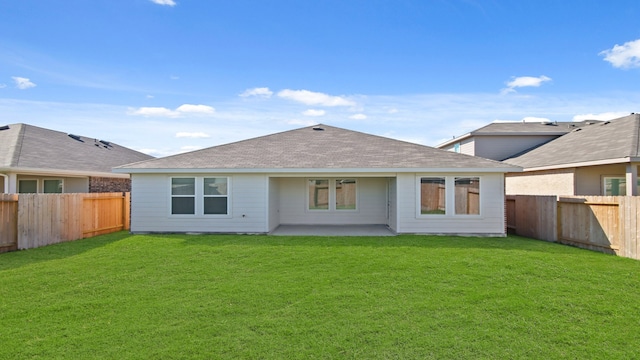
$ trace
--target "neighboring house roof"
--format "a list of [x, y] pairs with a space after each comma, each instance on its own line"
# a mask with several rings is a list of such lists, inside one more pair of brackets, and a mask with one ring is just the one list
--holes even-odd
[[437, 149], [430, 147], [325, 125], [316, 125], [232, 143], [195, 151], [118, 167], [113, 171], [129, 173], [141, 172], [188, 171], [195, 169], [241, 171], [274, 171], [278, 172], [299, 171], [323, 171], [337, 169], [356, 171], [400, 169], [455, 169], [459, 170], [480, 169], [496, 172], [518, 171], [522, 169], [499, 162]]
[[82, 136], [78, 136], [25, 124], [18, 123], [0, 127], [0, 171], [5, 171], [39, 173], [37, 172], [81, 175], [86, 176], [114, 176], [111, 171], [113, 167], [133, 162], [152, 159], [153, 157], [116, 144]]
[[639, 145], [640, 115], [635, 114], [624, 117], [576, 129], [571, 132], [545, 144], [504, 161], [506, 163], [523, 167], [527, 170], [540, 170], [548, 168], [557, 168], [594, 165], [635, 161], [640, 161]]
[[455, 143], [469, 138], [475, 136], [525, 136], [548, 135], [555, 135], [560, 136], [570, 132], [575, 129], [599, 123], [602, 122], [597, 120], [587, 120], [579, 122], [496, 122], [492, 123], [468, 133], [439, 144], [437, 147], [441, 148], [449, 146]]

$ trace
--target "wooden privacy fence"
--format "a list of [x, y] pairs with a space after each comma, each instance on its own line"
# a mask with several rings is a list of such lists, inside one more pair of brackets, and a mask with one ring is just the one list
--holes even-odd
[[13, 250], [34, 248], [66, 241], [70, 241], [123, 230], [129, 229], [130, 215], [130, 193], [79, 193], [75, 194], [0, 194], [0, 252]]
[[519, 235], [544, 240], [563, 243], [598, 251], [615, 254], [621, 256], [640, 260], [640, 232], [639, 223], [640, 197], [622, 196], [546, 196], [509, 195], [507, 199], [506, 208], [508, 230]]

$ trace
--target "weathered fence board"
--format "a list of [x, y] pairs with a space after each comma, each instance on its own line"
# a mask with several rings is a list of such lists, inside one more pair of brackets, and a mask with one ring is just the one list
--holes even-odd
[[0, 252], [11, 251], [17, 249], [17, 237], [18, 231], [17, 222], [18, 200], [18, 196], [14, 194], [0, 194]]
[[507, 196], [507, 226], [509, 230], [519, 235], [545, 240], [559, 242], [636, 259], [640, 259], [640, 229], [638, 225], [640, 205], [640, 197], [604, 196], [573, 196], [569, 197], [543, 196], [517, 196]]
[[130, 209], [130, 193], [84, 193], [82, 194], [38, 194], [0, 195], [0, 250], [28, 249], [68, 241], [129, 229]]

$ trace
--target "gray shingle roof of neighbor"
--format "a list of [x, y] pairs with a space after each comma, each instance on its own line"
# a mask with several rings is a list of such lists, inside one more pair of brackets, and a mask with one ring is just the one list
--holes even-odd
[[495, 170], [509, 168], [513, 171], [519, 171], [519, 168], [499, 162], [437, 149], [430, 147], [325, 125], [316, 125], [217, 146], [195, 151], [123, 166], [116, 169], [117, 172], [135, 172], [142, 169], [152, 170], [175, 169], [260, 169], [264, 170], [307, 169], [417, 169], [433, 168], [466, 169], [491, 169]]
[[152, 156], [106, 141], [101, 141], [97, 139], [74, 135], [75, 139], [66, 133], [26, 124], [19, 123], [0, 126], [0, 170], [33, 169], [85, 173], [110, 173], [113, 167], [129, 163], [145, 160], [152, 159]]
[[580, 128], [520, 155], [504, 160], [505, 163], [521, 166], [525, 169], [556, 166], [561, 167], [573, 164], [620, 159], [640, 156], [639, 149], [640, 115], [636, 114], [609, 121], [603, 122]]
[[550, 135], [557, 134], [559, 135], [568, 133], [577, 128], [588, 126], [603, 122], [596, 120], [587, 120], [579, 122], [498, 122], [492, 123], [471, 132], [471, 134], [478, 135], [541, 135], [546, 134]]

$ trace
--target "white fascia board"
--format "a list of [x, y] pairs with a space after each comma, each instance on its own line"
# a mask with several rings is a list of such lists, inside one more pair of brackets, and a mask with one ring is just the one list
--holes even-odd
[[449, 140], [435, 146], [437, 148], [441, 149], [444, 147], [446, 147], [459, 141], [464, 140], [471, 137], [472, 135], [472, 133], [468, 133], [457, 137], [452, 138], [454, 139]]
[[108, 172], [86, 171], [63, 170], [57, 169], [28, 168], [27, 168], [0, 168], [0, 171], [14, 173], [22, 175], [39, 175], [54, 176], [77, 177], [105, 177], [126, 178], [130, 177], [125, 173], [120, 174], [116, 174]]
[[114, 172], [134, 174], [155, 174], [178, 173], [255, 173], [282, 174], [343, 174], [347, 173], [360, 174], [372, 174], [372, 176], [381, 176], [399, 173], [494, 173], [521, 172], [523, 168], [516, 166], [511, 166], [507, 165], [499, 168], [345, 168], [341, 169], [331, 168], [295, 168], [279, 169], [257, 168], [242, 168], [238, 169], [232, 168], [180, 168], [152, 169], [113, 169]]
[[562, 164], [536, 167], [524, 168], [524, 172], [536, 171], [549, 170], [569, 168], [582, 167], [605, 165], [627, 163], [637, 162], [640, 161], [640, 158], [636, 157], [623, 157], [625, 158], [608, 159], [583, 162]]

